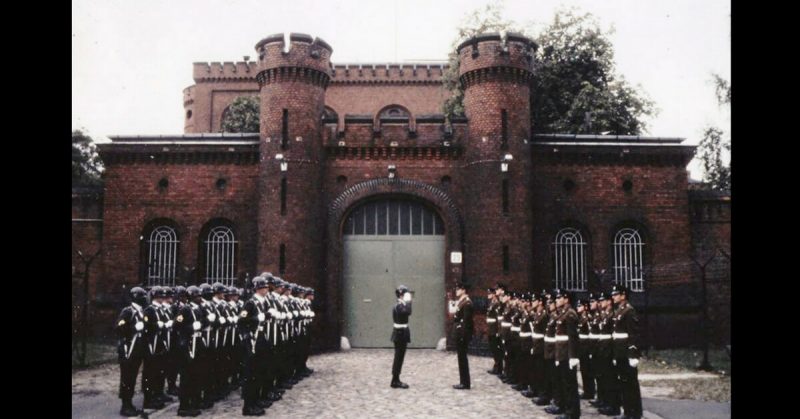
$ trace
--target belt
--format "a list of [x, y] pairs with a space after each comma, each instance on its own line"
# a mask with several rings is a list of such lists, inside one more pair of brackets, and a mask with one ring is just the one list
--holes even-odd
[[531, 332], [522, 332], [518, 335], [521, 337], [529, 337], [531, 336]]
[[579, 334], [579, 338], [582, 339], [589, 339], [591, 338], [590, 335], [587, 335]]
[[551, 337], [545, 336], [544, 338], [545, 342], [552, 343], [556, 342], [556, 338], [555, 337]]
[[202, 332], [197, 331], [199, 332], [194, 332], [192, 333], [192, 337], [202, 337]]
[[408, 326], [408, 324], [398, 324], [394, 323], [394, 328], [407, 328]]
[[511, 325], [511, 323], [509, 322], [501, 322], [501, 326], [504, 327], [510, 327]]
[[628, 337], [628, 333], [619, 333], [616, 332], [612, 333], [612, 338], [615, 339], [627, 339]]
[[591, 333], [588, 336], [589, 339], [598, 339], [598, 337], [599, 335]]
[[518, 332], [520, 331], [520, 327], [518, 326], [516, 327], [511, 327], [511, 331]]
[[498, 316], [497, 319], [499, 320], [503, 320], [504, 318], [504, 316]]
[[600, 335], [596, 335], [598, 340], [607, 340], [612, 338], [612, 335], [604, 334], [598, 334]]
[[488, 318], [486, 319], [487, 323], [494, 323], [498, 320], [494, 318]]
[[258, 326], [257, 329], [259, 331], [264, 331], [264, 326]]
[[544, 338], [545, 336], [544, 334], [540, 334], [533, 332], [532, 331], [531, 335], [533, 338], [538, 339]]
[[569, 336], [565, 335], [558, 335], [554, 337], [555, 341], [561, 341], [559, 342], [567, 341], [569, 340]]

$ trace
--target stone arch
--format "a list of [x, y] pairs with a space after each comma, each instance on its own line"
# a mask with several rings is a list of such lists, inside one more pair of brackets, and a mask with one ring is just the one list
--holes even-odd
[[381, 123], [381, 117], [384, 112], [391, 109], [395, 108], [399, 109], [403, 111], [407, 114], [408, 120], [408, 127], [409, 131], [414, 132], [416, 131], [416, 118], [414, 114], [405, 106], [396, 103], [394, 104], [386, 105], [381, 108], [374, 114], [373, 119], [373, 131], [380, 131]]

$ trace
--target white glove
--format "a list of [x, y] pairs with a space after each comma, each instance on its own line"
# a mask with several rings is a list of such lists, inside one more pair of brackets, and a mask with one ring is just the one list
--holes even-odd
[[266, 317], [264, 313], [259, 313], [258, 316], [258, 320], [261, 322], [265, 321]]
[[592, 359], [592, 354], [589, 354], [588, 357], [590, 359]]
[[210, 313], [207, 315], [207, 319], [211, 322], [214, 322], [216, 318], [216, 315], [214, 313]]
[[201, 323], [198, 321], [196, 321], [192, 324], [194, 332], [195, 331], [199, 331], [201, 328]]
[[612, 363], [615, 367], [617, 365], [616, 360], [617, 359], [612, 359]]
[[639, 359], [634, 358], [630, 358], [632, 359], [629, 359], [629, 365], [633, 368], [637, 368], [637, 367], [639, 363]]
[[559, 361], [555, 361], [555, 366], [559, 366]]
[[531, 356], [532, 355], [534, 354], [534, 350], [532, 348], [530, 351]]
[[579, 359], [574, 358], [570, 358], [569, 361], [569, 368], [572, 369], [573, 369], [579, 365]]
[[238, 316], [233, 316], [230, 318], [230, 322], [234, 323], [235, 324], [239, 323], [238, 322]]
[[268, 313], [270, 313], [273, 318], [280, 318], [279, 313], [276, 309], [272, 308], [271, 307], [268, 311]]
[[312, 310], [310, 313], [310, 317], [312, 318], [315, 317], [315, 314]]
[[219, 321], [221, 325], [226, 323], [226, 318], [223, 316], [222, 315], [219, 319]]
[[290, 319], [294, 318], [293, 317], [292, 313], [290, 312], [286, 312], [288, 313], [285, 313], [287, 318]]
[[144, 325], [143, 322], [139, 321], [135, 323], [135, 329], [138, 331], [140, 331], [144, 329]]
[[165, 325], [168, 328], [172, 328], [173, 324], [173, 320], [170, 320], [166, 322]]
[[294, 317], [298, 317], [299, 315], [298, 311], [294, 310], [296, 311], [292, 311]]
[[158, 328], [160, 329], [164, 328], [164, 324], [165, 325], [163, 321], [157, 321]]
[[411, 294], [409, 292], [405, 292], [403, 296], [403, 301], [407, 302], [411, 302], [412, 298]]

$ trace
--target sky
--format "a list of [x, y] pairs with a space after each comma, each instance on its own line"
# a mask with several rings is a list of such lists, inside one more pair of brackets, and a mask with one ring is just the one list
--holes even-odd
[[[242, 60], [244, 55], [256, 60], [255, 45], [260, 39], [278, 32], [301, 32], [322, 38], [333, 47], [332, 63], [379, 63], [446, 59], [466, 14], [489, 3], [485, 0], [463, 0], [456, 2], [421, 0], [331, 0], [323, 1], [191, 0], [72, 0], [72, 129], [83, 129], [100, 142], [110, 135], [150, 135], [183, 133], [183, 88], [192, 85], [192, 62]], [[534, 34], [551, 21], [557, 9], [570, 6], [595, 15], [602, 27], [615, 30], [609, 37], [614, 45], [617, 72], [655, 101], [659, 114], [649, 120], [646, 135], [685, 138], [687, 144], [698, 144], [705, 126], [717, 126], [730, 133], [730, 111], [717, 105], [711, 74], [716, 73], [730, 81], [730, 0], [672, 0], [668, 2], [652, 0], [505, 0], [503, 17], [531, 28]], [[702, 176], [696, 158], [689, 167], [694, 178]]]

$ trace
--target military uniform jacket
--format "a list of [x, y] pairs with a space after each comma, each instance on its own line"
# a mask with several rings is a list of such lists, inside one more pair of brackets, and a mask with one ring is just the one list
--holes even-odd
[[596, 317], [598, 330], [597, 335], [596, 356], [608, 357], [609, 359], [612, 355], [612, 340], [611, 338], [613, 330], [613, 309], [603, 310], [598, 313]]
[[499, 335], [503, 340], [504, 342], [509, 340], [511, 335], [511, 328], [512, 324], [511, 319], [514, 313], [513, 309], [510, 304], [505, 306], [501, 317], [498, 317], [500, 322], [500, 328]]
[[510, 317], [510, 323], [511, 323], [509, 335], [509, 339], [512, 345], [518, 345], [520, 336], [521, 320], [524, 314], [521, 308], [515, 307]]
[[556, 324], [558, 313], [555, 311], [548, 313], [548, 322], [545, 330], [544, 347], [544, 359], [555, 360], [555, 346]]
[[[208, 325], [208, 321], [201, 306], [193, 303], [189, 303], [183, 305], [175, 319], [174, 327], [178, 336], [178, 344], [182, 353], [185, 353], [195, 359], [198, 352], [203, 350], [207, 347], [205, 335], [203, 331]], [[200, 322], [200, 330], [195, 331], [193, 326], [194, 322]]]
[[579, 347], [580, 343], [578, 333], [578, 328], [579, 318], [574, 309], [568, 307], [562, 309], [556, 320], [556, 332], [555, 355], [555, 360], [561, 362], [565, 362], [573, 358], [578, 358]]
[[529, 312], [523, 311], [520, 317], [520, 331], [519, 335], [520, 341], [520, 348], [523, 355], [530, 355], [532, 346], [531, 328], [531, 324], [533, 317], [533, 312]]
[[121, 359], [126, 359], [134, 355], [143, 355], [147, 343], [144, 337], [144, 328], [140, 331], [136, 330], [135, 326], [137, 322], [142, 322], [142, 326], [144, 327], [144, 315], [142, 310], [135, 308], [132, 304], [123, 309], [118, 317], [115, 329], [118, 337], [118, 354]]
[[[410, 343], [410, 330], [408, 326], [409, 317], [412, 313], [412, 303], [399, 300], [392, 310], [393, 328], [390, 340], [395, 343]], [[405, 327], [399, 327], [393, 325], [406, 325]]]
[[638, 317], [634, 308], [629, 303], [625, 302], [614, 311], [612, 339], [613, 355], [614, 358], [640, 358], [638, 346], [639, 332]]
[[166, 327], [166, 323], [169, 319], [165, 315], [161, 305], [152, 304], [144, 309], [145, 336], [147, 343], [148, 353], [152, 355], [162, 355], [167, 352], [167, 336], [169, 332]]
[[231, 320], [231, 316], [232, 312], [228, 303], [225, 299], [217, 301], [212, 300], [212, 304], [215, 304], [218, 313], [220, 318], [218, 320], [219, 324], [218, 329], [219, 327], [218, 348], [227, 348], [232, 346], [233, 324]]
[[578, 357], [582, 358], [586, 357], [590, 354], [593, 343], [590, 337], [592, 317], [588, 311], [585, 311], [579, 315], [578, 328], [579, 343], [578, 353]]
[[[203, 310], [204, 316], [208, 321], [207, 326], [205, 326], [204, 335], [208, 349], [215, 349], [219, 346], [217, 339], [219, 338], [221, 344], [222, 335], [219, 331], [220, 321], [220, 314], [216, 308], [216, 304], [211, 300], [205, 300], [201, 306]], [[209, 317], [213, 317], [213, 321], [209, 318]]]
[[589, 354], [592, 356], [596, 356], [598, 350], [600, 330], [600, 318], [601, 310], [595, 310], [590, 313], [589, 332]]
[[499, 315], [498, 309], [501, 307], [501, 303], [496, 300], [490, 304], [487, 310], [486, 318], [487, 326], [487, 332], [488, 336], [497, 336], [499, 329], [499, 324], [497, 318]]
[[534, 313], [530, 322], [531, 323], [532, 351], [534, 356], [543, 356], [545, 345], [544, 338], [549, 320], [549, 316], [546, 309]]
[[[273, 331], [267, 327], [268, 319], [272, 318], [266, 299], [263, 303], [254, 295], [251, 299], [246, 302], [243, 309], [239, 315], [239, 320], [237, 324], [241, 332], [243, 339], [248, 340], [257, 347], [268, 347], [272, 345], [272, 339], [268, 339]], [[264, 314], [264, 320], [263, 322], [258, 319], [260, 313]]]
[[464, 340], [469, 341], [473, 334], [474, 329], [473, 318], [473, 305], [471, 300], [467, 297], [459, 301], [454, 317], [455, 336], [457, 340]]

